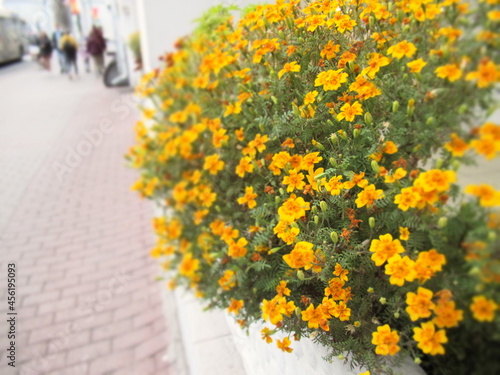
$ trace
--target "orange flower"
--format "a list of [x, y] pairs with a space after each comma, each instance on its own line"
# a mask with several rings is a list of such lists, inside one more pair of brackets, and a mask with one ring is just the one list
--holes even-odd
[[372, 332], [372, 344], [376, 345], [375, 353], [381, 355], [394, 355], [400, 351], [400, 347], [397, 345], [399, 342], [399, 336], [396, 330], [391, 330], [390, 325], [386, 324], [385, 325], [377, 327], [377, 332]]
[[419, 58], [419, 59], [414, 60], [406, 64], [410, 70], [411, 73], [420, 73], [420, 72], [427, 64], [423, 59]]
[[389, 282], [394, 285], [403, 286], [406, 281], [410, 282], [415, 279], [416, 273], [414, 270], [414, 261], [407, 256], [402, 258], [398, 253], [388, 259], [388, 262], [385, 267], [385, 273], [390, 276]]
[[500, 191], [495, 191], [491, 185], [485, 184], [479, 185], [470, 185], [466, 187], [465, 192], [473, 195], [479, 197], [479, 202], [481, 206], [485, 207], [489, 207], [500, 206]]
[[448, 341], [445, 330], [440, 330], [436, 331], [434, 324], [431, 322], [423, 322], [420, 327], [413, 328], [414, 333], [413, 338], [418, 342], [418, 346], [424, 353], [432, 355], [442, 354], [446, 353], [442, 344], [447, 343]]
[[294, 62], [286, 63], [285, 64], [282, 70], [279, 71], [278, 76], [280, 79], [285, 73], [290, 72], [300, 72], [301, 68], [301, 66], [296, 62], [298, 61], [292, 61]]
[[209, 171], [209, 173], [215, 175], [224, 168], [224, 161], [220, 160], [218, 154], [213, 154], [215, 155], [207, 156], [205, 159], [203, 169]]
[[381, 199], [385, 197], [383, 190], [379, 189], [376, 189], [375, 185], [373, 184], [372, 184], [365, 187], [364, 190], [359, 193], [355, 202], [358, 208], [360, 208], [366, 206], [370, 206], [374, 204], [375, 200]]
[[462, 72], [460, 68], [459, 68], [457, 64], [448, 64], [443, 66], [442, 66], [435, 69], [435, 73], [437, 77], [444, 79], [448, 79], [451, 83], [457, 80], [462, 77]]
[[482, 322], [492, 322], [495, 317], [495, 312], [498, 308], [498, 305], [492, 300], [481, 295], [473, 297], [473, 302], [470, 306], [470, 310], [471, 310], [475, 319]]
[[237, 201], [240, 204], [246, 204], [250, 210], [257, 206], [257, 203], [255, 199], [258, 195], [254, 193], [253, 186], [251, 186], [245, 188], [245, 192], [244, 196], [238, 198]]
[[348, 73], [343, 73], [343, 69], [339, 69], [337, 70], [331, 70], [320, 72], [317, 76], [315, 80], [315, 86], [323, 86], [324, 91], [336, 90], [345, 82], [347, 81]]
[[390, 141], [386, 141], [388, 142], [385, 142], [383, 149], [382, 147], [382, 152], [388, 154], [393, 154], [399, 151], [398, 150], [398, 149], [394, 142]]
[[394, 240], [391, 234], [380, 235], [378, 239], [372, 240], [371, 245], [369, 251], [374, 253], [371, 258], [377, 266], [381, 266], [386, 260], [397, 254], [404, 252], [404, 248], [398, 239]]
[[329, 331], [328, 321], [329, 315], [325, 314], [321, 304], [316, 309], [313, 304], [310, 304], [306, 310], [301, 312], [302, 320], [308, 322], [308, 328], [314, 328], [318, 329], [320, 327], [325, 331]]
[[407, 305], [406, 310], [409, 315], [411, 320], [415, 321], [421, 318], [426, 318], [431, 316], [431, 310], [434, 309], [435, 305], [431, 300], [433, 296], [433, 292], [432, 291], [422, 287], [418, 287], [417, 294], [408, 291], [406, 301]]
[[352, 104], [352, 105], [349, 103], [345, 103], [340, 109], [340, 113], [335, 117], [340, 121], [344, 119], [350, 122], [354, 121], [355, 116], [362, 115], [363, 111], [361, 104], [357, 101]]
[[400, 59], [404, 57], [411, 57], [415, 54], [417, 50], [414, 44], [406, 41], [407, 40], [404, 40], [395, 45], [388, 48], [387, 53], [398, 59]]
[[244, 306], [244, 301], [242, 300], [238, 300], [231, 298], [231, 303], [227, 309], [228, 312], [231, 313], [238, 314], [240, 309]]
[[439, 300], [434, 310], [436, 317], [431, 321], [441, 328], [451, 328], [457, 326], [459, 322], [463, 319], [463, 311], [455, 309], [455, 302], [451, 301], [443, 301]]
[[451, 141], [447, 143], [444, 145], [445, 149], [452, 153], [452, 156], [463, 156], [465, 152], [469, 149], [469, 147], [466, 142], [461, 139], [456, 133], [452, 133], [451, 136]]
[[291, 169], [288, 176], [285, 176], [282, 183], [289, 186], [287, 186], [287, 192], [292, 192], [296, 189], [303, 189], [306, 184], [303, 180], [305, 176], [297, 170], [295, 169]]
[[254, 166], [250, 157], [246, 156], [246, 157], [241, 158], [239, 163], [235, 171], [238, 176], [242, 178], [244, 177], [246, 172], [250, 173], [254, 171]]
[[283, 351], [289, 353], [293, 351], [293, 348], [290, 347], [291, 343], [290, 339], [286, 337], [282, 340], [276, 340], [277, 347]]
[[303, 268], [308, 269], [312, 267], [312, 263], [316, 260], [313, 249], [314, 244], [304, 241], [298, 242], [290, 253], [283, 256], [284, 261], [292, 268]]

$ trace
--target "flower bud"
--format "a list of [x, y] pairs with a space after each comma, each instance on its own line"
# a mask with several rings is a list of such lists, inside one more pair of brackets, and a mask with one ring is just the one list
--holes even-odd
[[459, 168], [461, 164], [459, 160], [453, 160], [452, 164], [451, 162], [452, 169], [456, 172]]
[[285, 194], [285, 190], [283, 188], [279, 188], [279, 191], [280, 195], [284, 195]]
[[385, 297], [381, 297], [379, 300], [379, 302], [383, 305], [384, 305], [388, 302], [387, 301]]
[[295, 222], [291, 222], [290, 225], [291, 227], [295, 228], [299, 228], [297, 223]]
[[275, 96], [271, 95], [271, 98], [274, 104], [277, 105], [278, 101], [278, 100]]
[[313, 220], [316, 225], [319, 223], [319, 217], [318, 215], [314, 215]]
[[441, 217], [440, 219], [439, 217], [438, 223], [438, 227], [441, 228], [445, 228], [447, 225], [448, 221], [447, 217]]
[[317, 148], [322, 151], [325, 151], [325, 147], [319, 142], [316, 141], [314, 145]]
[[301, 270], [297, 270], [297, 276], [299, 280], [304, 281], [305, 279], [304, 272]]
[[348, 139], [346, 132], [342, 130], [339, 130], [338, 132], [341, 138], [347, 141]]
[[359, 130], [361, 129], [357, 129], [357, 128], [353, 130], [353, 138], [355, 139], [359, 137], [361, 131]]
[[398, 101], [394, 101], [392, 104], [392, 112], [397, 112], [399, 108], [400, 105]]
[[373, 217], [369, 217], [368, 223], [369, 221], [369, 226], [372, 230], [375, 226], [375, 218]]
[[369, 19], [369, 26], [373, 28], [375, 23], [375, 18], [372, 16], [370, 16]]
[[317, 214], [318, 211], [317, 206], [313, 206], [311, 209], [311, 210], [313, 214]]
[[396, 319], [398, 319], [400, 317], [400, 313], [398, 312], [396, 312], [393, 314]]
[[412, 116], [414, 112], [415, 106], [415, 101], [414, 99], [410, 99], [408, 102], [407, 109], [407, 114], [410, 116]]
[[319, 174], [315, 176], [314, 175], [314, 179], [318, 181], [325, 177], [326, 175], [326, 173], [321, 173]]
[[488, 240], [492, 242], [493, 242], [497, 239], [497, 235], [496, 232], [492, 231], [489, 231], [488, 234]]
[[333, 243], [337, 243], [339, 239], [337, 232], [333, 231], [330, 233], [330, 237]]
[[339, 354], [337, 358], [342, 361], [343, 360], [345, 359], [345, 356], [341, 354], [340, 356]]
[[268, 254], [273, 254], [279, 251], [282, 247], [275, 247], [271, 249], [268, 252]]
[[468, 105], [466, 104], [462, 104], [458, 109], [458, 113], [462, 115], [463, 114], [465, 114], [468, 110]]
[[434, 124], [435, 122], [435, 118], [432, 116], [431, 116], [427, 118], [426, 122], [427, 126], [428, 124], [429, 126]]
[[435, 169], [436, 167], [436, 169], [440, 169], [443, 165], [444, 164], [444, 160], [442, 158], [438, 158], [436, 161]]
[[281, 198], [279, 196], [275, 196], [275, 203], [278, 204], [281, 202]]
[[300, 111], [298, 107], [295, 103], [292, 103], [292, 108], [295, 116], [297, 117], [301, 117]]
[[333, 126], [334, 126], [333, 122], [329, 119], [326, 121], [328, 125]]
[[283, 31], [281, 30], [279, 30], [278, 34], [280, 38], [284, 40], [285, 39], [285, 35]]
[[377, 161], [376, 160], [372, 160], [371, 162], [371, 166], [372, 170], [376, 173], [380, 173], [380, 167]]
[[320, 203], [320, 207], [323, 212], [326, 212], [328, 209], [328, 204], [324, 201], [322, 200]]
[[336, 160], [334, 159], [336, 158], [331, 157], [329, 158], [329, 162], [333, 167], [337, 167], [338, 165]]
[[373, 125], [373, 118], [371, 114], [369, 113], [371, 112], [365, 112], [364, 117], [365, 123], [368, 125]]
[[374, 289], [371, 287], [370, 286], [367, 290], [367, 292], [371, 294], [372, 293], [374, 293]]
[[404, 33], [408, 33], [410, 29], [410, 25], [405, 25], [402, 30], [403, 35]]
[[259, 124], [259, 128], [261, 132], [265, 132], [265, 128], [264, 124], [260, 123], [262, 124]]
[[338, 142], [338, 137], [336, 133], [332, 133], [334, 134], [331, 134], [330, 139], [332, 143]]
[[420, 365], [422, 362], [423, 361], [419, 358], [417, 356], [414, 360], [414, 363], [418, 365]]
[[354, 62], [350, 61], [349, 62], [348, 60], [347, 65], [349, 72], [353, 72], [355, 70], [355, 66]]
[[296, 316], [298, 317], [296, 318], [301, 318], [301, 309], [298, 307], [296, 307], [294, 311]]

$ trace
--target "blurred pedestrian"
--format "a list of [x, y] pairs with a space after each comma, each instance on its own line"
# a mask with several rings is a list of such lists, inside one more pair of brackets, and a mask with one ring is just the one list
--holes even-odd
[[76, 76], [78, 76], [77, 55], [78, 47], [77, 43], [75, 39], [69, 32], [65, 32], [62, 37], [60, 41], [60, 49], [63, 51], [66, 63], [67, 68], [66, 73], [68, 73], [70, 79], [74, 78], [73, 77], [71, 72], [73, 67]]
[[95, 26], [93, 26], [91, 31], [87, 39], [87, 50], [92, 58], [94, 64], [94, 68], [97, 75], [102, 75], [104, 70], [104, 53], [106, 49], [106, 42], [103, 36], [101, 29]]
[[60, 42], [63, 35], [64, 34], [62, 30], [59, 25], [57, 25], [55, 30], [52, 35], [52, 43], [57, 54], [60, 71], [61, 74], [65, 73], [67, 69], [64, 52], [60, 49]]
[[50, 40], [45, 32], [41, 31], [39, 35], [38, 41], [39, 49], [38, 60], [41, 65], [45, 69], [49, 71], [51, 70], [51, 60], [53, 47]]

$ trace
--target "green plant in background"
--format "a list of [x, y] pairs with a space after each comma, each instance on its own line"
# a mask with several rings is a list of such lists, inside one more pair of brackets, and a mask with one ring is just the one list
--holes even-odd
[[[177, 43], [178, 50], [166, 56], [164, 69], [146, 74], [136, 93], [152, 100], [156, 108], [144, 108], [144, 119], [137, 124], [137, 144], [128, 155], [131, 165], [142, 170], [142, 178], [133, 186], [143, 196], [153, 199], [165, 212], [152, 222], [159, 241], [151, 253], [175, 274], [170, 286], [184, 285], [192, 289], [213, 308], [227, 308], [243, 327], [262, 319], [270, 325], [262, 331], [263, 339], [286, 351], [293, 351], [292, 339], [308, 336], [331, 350], [329, 359], [351, 353], [354, 364], [362, 364], [375, 374], [391, 372], [387, 364], [397, 364], [409, 354], [431, 374], [491, 374], [500, 372], [497, 352], [500, 342], [498, 310], [500, 273], [499, 215], [492, 210], [500, 205], [500, 192], [480, 182], [461, 191], [457, 184], [456, 169], [480, 157], [493, 158], [500, 152], [500, 126], [484, 121], [494, 106], [494, 88], [499, 79], [499, 13], [497, 0], [481, 1], [473, 7], [459, 0], [350, 1], [281, 2], [251, 9], [234, 25], [227, 9], [216, 7], [204, 15], [195, 34]], [[288, 335], [282, 340], [275, 338], [277, 331]]]
[[128, 45], [134, 57], [135, 62], [137, 65], [137, 70], [141, 69], [142, 67], [142, 57], [140, 36], [140, 32], [136, 31], [129, 36], [128, 41]]

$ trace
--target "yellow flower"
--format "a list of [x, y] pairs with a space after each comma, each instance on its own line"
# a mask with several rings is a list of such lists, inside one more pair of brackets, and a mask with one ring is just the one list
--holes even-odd
[[248, 186], [250, 187], [245, 187], [245, 192], [244, 196], [238, 198], [237, 201], [240, 204], [246, 204], [250, 210], [257, 206], [257, 203], [255, 199], [258, 195], [254, 193], [253, 186]]
[[286, 63], [283, 68], [283, 69], [279, 71], [278, 76], [280, 79], [285, 73], [290, 72], [298, 72], [301, 70], [301, 66], [299, 65], [298, 65], [297, 61], [292, 61], [294, 62]]
[[489, 299], [481, 295], [473, 297], [473, 301], [470, 306], [470, 310], [471, 310], [475, 319], [482, 322], [492, 322], [495, 317], [495, 312], [498, 308], [498, 305], [493, 300]]
[[341, 182], [344, 176], [340, 175], [339, 176], [335, 176], [331, 178], [328, 182], [324, 181], [323, 186], [324, 186], [326, 191], [328, 192], [332, 195], [340, 195], [341, 191], [343, 188], [344, 183]]
[[324, 91], [336, 90], [345, 82], [347, 81], [348, 73], [343, 73], [343, 69], [339, 69], [337, 70], [331, 70], [320, 72], [317, 76], [315, 80], [315, 86], [323, 86]]
[[363, 111], [361, 104], [357, 101], [352, 104], [352, 105], [349, 103], [345, 103], [340, 109], [340, 113], [335, 117], [340, 121], [344, 119], [350, 122], [354, 121], [355, 116], [360, 115], [364, 112]]
[[448, 342], [445, 330], [440, 330], [436, 331], [435, 325], [431, 322], [425, 322], [419, 327], [413, 328], [414, 333], [413, 338], [418, 342], [418, 346], [424, 353], [432, 355], [443, 354], [445, 353], [444, 347], [441, 345]]
[[459, 322], [463, 319], [463, 311], [455, 309], [455, 302], [451, 301], [441, 301], [440, 299], [434, 309], [435, 317], [432, 321], [435, 324], [440, 328], [451, 328], [457, 326]]
[[390, 325], [386, 324], [385, 325], [377, 327], [377, 332], [372, 332], [372, 344], [376, 345], [375, 353], [381, 355], [394, 355], [400, 351], [400, 347], [397, 345], [399, 342], [399, 336], [396, 330], [391, 330]]
[[192, 253], [186, 253], [183, 258], [179, 266], [179, 274], [188, 277], [193, 277], [196, 272], [199, 268], [199, 260], [194, 258], [193, 257]]
[[407, 188], [403, 188], [400, 194], [395, 195], [394, 203], [397, 204], [399, 209], [406, 212], [409, 208], [415, 208], [420, 203], [421, 197], [417, 190], [413, 187], [409, 187]]
[[359, 193], [355, 202], [358, 208], [360, 208], [366, 206], [370, 206], [374, 204], [375, 200], [381, 199], [385, 197], [383, 190], [379, 189], [376, 189], [375, 185], [373, 184], [372, 184], [365, 187], [364, 190]]
[[381, 266], [386, 260], [392, 257], [396, 254], [404, 253], [404, 248], [398, 239], [394, 240], [391, 234], [380, 235], [378, 239], [372, 240], [371, 245], [369, 251], [374, 253], [371, 258], [377, 266]]
[[451, 141], [447, 143], [444, 145], [445, 149], [451, 152], [452, 156], [457, 156], [459, 157], [464, 155], [464, 154], [469, 148], [468, 144], [459, 137], [456, 133], [452, 133], [451, 136]]
[[214, 131], [213, 134], [212, 140], [214, 147], [218, 148], [222, 147], [223, 143], [227, 141], [229, 138], [228, 134], [227, 136], [226, 134], [227, 130], [222, 128]]
[[287, 222], [292, 222], [306, 215], [306, 211], [310, 209], [310, 202], [305, 202], [302, 197], [297, 198], [293, 193], [283, 204], [278, 210], [278, 214], [281, 220]]
[[415, 321], [421, 318], [426, 318], [431, 316], [431, 310], [436, 306], [432, 301], [433, 293], [431, 290], [421, 287], [419, 287], [416, 294], [412, 292], [407, 293], [406, 301], [407, 305], [406, 310], [409, 315], [411, 320]]
[[459, 68], [457, 64], [448, 64], [443, 66], [442, 66], [435, 69], [435, 73], [438, 77], [443, 79], [447, 79], [451, 82], [453, 82], [457, 80], [462, 76], [462, 72], [460, 68]]
[[315, 102], [316, 98], [318, 95], [318, 91], [314, 90], [314, 91], [309, 92], [305, 95], [304, 100], [304, 105], [306, 105], [311, 104]]
[[242, 300], [238, 300], [231, 298], [231, 303], [227, 309], [228, 312], [231, 313], [238, 314], [240, 309], [244, 306], [244, 301]]
[[206, 157], [205, 160], [204, 164], [203, 169], [209, 171], [209, 173], [215, 175], [224, 168], [224, 161], [220, 160], [218, 154], [214, 154]]
[[391, 141], [386, 141], [381, 151], [384, 153], [389, 154], [393, 154], [399, 151], [395, 143]]
[[277, 324], [283, 320], [283, 315], [290, 316], [295, 310], [295, 305], [293, 301], [286, 302], [286, 297], [277, 295], [271, 300], [263, 299], [261, 308], [262, 312], [262, 318], [267, 321], [269, 321], [273, 324]]
[[346, 282], [348, 281], [348, 277], [349, 271], [345, 269], [338, 263], [336, 263], [335, 268], [333, 274], [338, 277], [341, 281]]
[[406, 227], [399, 227], [400, 239], [401, 240], [407, 241], [408, 240], [410, 236], [410, 232], [408, 228]]
[[260, 332], [261, 332], [261, 338], [267, 342], [265, 343], [270, 343], [274, 340], [271, 337], [272, 331], [268, 327], [264, 327]]
[[286, 337], [282, 340], [276, 340], [277, 347], [283, 351], [289, 353], [293, 351], [293, 348], [290, 347], [291, 343], [290, 339]]
[[229, 290], [235, 286], [236, 286], [235, 273], [234, 271], [230, 270], [225, 270], [223, 276], [218, 280], [218, 284], [225, 290]]
[[372, 79], [374, 78], [376, 73], [380, 70], [380, 68], [389, 64], [390, 63], [390, 59], [383, 55], [379, 53], [372, 53], [367, 56], [369, 56], [368, 67], [364, 68], [361, 73], [361, 75], [366, 75], [370, 78]]
[[393, 285], [403, 286], [406, 281], [410, 282], [414, 280], [416, 276], [416, 272], [414, 270], [414, 261], [407, 256], [402, 258], [398, 253], [388, 259], [388, 262], [385, 267], [385, 273], [390, 276], [389, 282]]
[[296, 189], [302, 189], [305, 187], [306, 183], [303, 181], [305, 176], [297, 170], [295, 169], [291, 169], [288, 176], [285, 176], [282, 183], [289, 186], [287, 186], [287, 192], [292, 192]]
[[242, 158], [241, 158], [239, 163], [235, 170], [235, 171], [238, 176], [242, 178], [244, 177], [246, 173], [252, 173], [254, 170], [254, 166], [250, 157], [246, 156]]
[[288, 287], [287, 289], [287, 282], [282, 280], [283, 281], [280, 281], [278, 286], [276, 288], [276, 293], [277, 291], [278, 295], [283, 296], [283, 295], [288, 296], [290, 295], [291, 291]]
[[317, 329], [321, 327], [324, 331], [329, 331], [328, 320], [330, 314], [325, 314], [321, 305], [319, 305], [316, 309], [313, 304], [310, 304], [306, 310], [301, 312], [302, 320], [308, 322], [308, 328], [315, 328]]
[[395, 45], [388, 48], [387, 53], [398, 59], [400, 59], [404, 57], [411, 57], [415, 54], [417, 50], [414, 44], [405, 40], [404, 40]]
[[434, 169], [426, 172], [421, 173], [415, 181], [414, 185], [423, 189], [424, 192], [430, 192], [434, 190], [438, 192], [443, 192], [449, 190], [450, 184], [456, 181], [456, 173], [450, 170], [448, 171], [443, 171], [438, 169]]
[[420, 73], [420, 72], [424, 66], [425, 67], [427, 64], [423, 59], [419, 58], [419, 59], [414, 60], [406, 64], [410, 70], [411, 73]]
[[306, 270], [312, 267], [312, 263], [316, 260], [313, 249], [314, 244], [304, 241], [300, 241], [295, 245], [293, 249], [290, 253], [283, 256], [284, 261], [292, 268], [300, 268], [305, 267]]
[[491, 185], [485, 184], [479, 185], [470, 185], [466, 187], [465, 192], [473, 195], [478, 197], [480, 205], [484, 207], [489, 207], [500, 206], [500, 191], [495, 191]]
[[336, 53], [340, 51], [340, 47], [342, 47], [338, 44], [335, 44], [330, 40], [323, 48], [320, 53], [320, 56], [329, 60], [335, 57], [336, 57]]
[[242, 237], [237, 240], [239, 241], [231, 241], [229, 245], [228, 254], [230, 256], [234, 258], [242, 257], [246, 255], [247, 251], [248, 250], [244, 247], [248, 244], [248, 241], [243, 237]]

